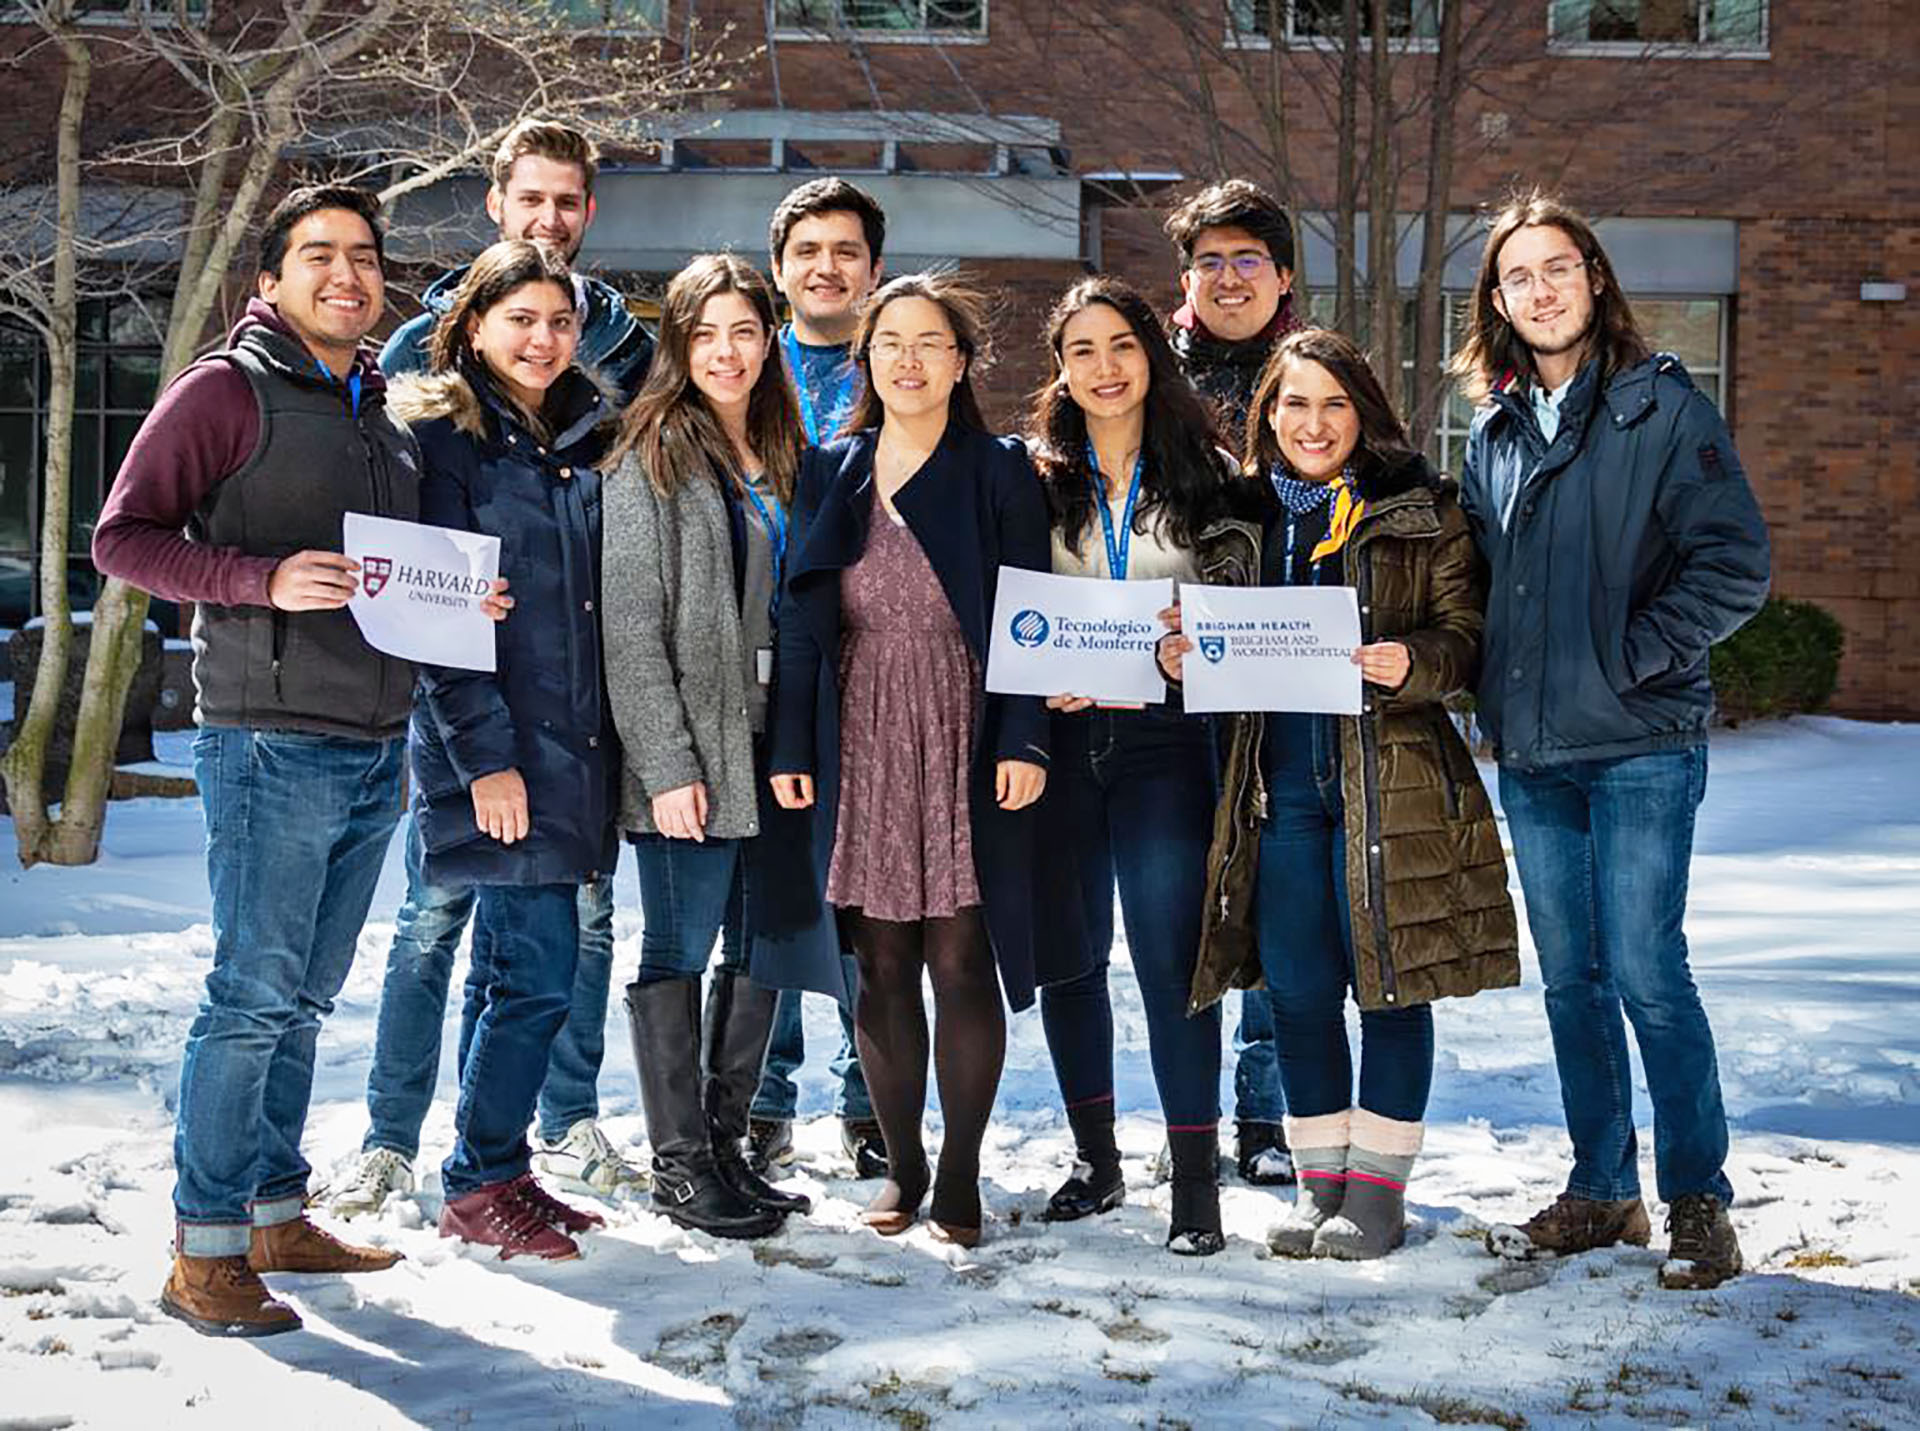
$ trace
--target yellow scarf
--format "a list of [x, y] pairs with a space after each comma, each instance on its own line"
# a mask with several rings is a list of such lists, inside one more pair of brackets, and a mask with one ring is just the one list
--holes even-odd
[[1358, 498], [1346, 471], [1333, 478], [1334, 494], [1328, 533], [1312, 550], [1311, 559], [1314, 563], [1341, 550], [1364, 515], [1366, 508], [1365, 500]]

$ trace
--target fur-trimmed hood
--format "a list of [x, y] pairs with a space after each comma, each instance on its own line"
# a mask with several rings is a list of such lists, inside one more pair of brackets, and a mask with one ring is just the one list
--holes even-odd
[[[403, 421], [413, 425], [444, 419], [460, 434], [476, 440], [498, 439], [501, 427], [528, 429], [520, 413], [500, 398], [491, 385], [483, 381], [478, 390], [467, 372], [457, 368], [429, 374], [407, 374], [393, 379], [386, 396], [389, 409]], [[619, 413], [618, 394], [594, 372], [576, 364], [557, 380], [544, 405], [542, 427], [551, 424], [548, 431], [533, 433], [541, 441], [557, 447], [571, 447], [601, 426], [611, 427]]]

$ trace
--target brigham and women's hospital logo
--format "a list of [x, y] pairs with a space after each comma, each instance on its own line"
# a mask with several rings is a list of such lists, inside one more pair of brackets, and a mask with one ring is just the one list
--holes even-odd
[[1223, 660], [1227, 649], [1227, 637], [1219, 635], [1203, 635], [1198, 638], [1198, 648], [1205, 659], [1212, 664], [1217, 664]]

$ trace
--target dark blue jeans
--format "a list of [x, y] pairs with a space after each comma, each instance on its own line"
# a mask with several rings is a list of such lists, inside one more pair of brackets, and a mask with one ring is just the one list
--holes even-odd
[[528, 1170], [530, 1154], [526, 1134], [555, 1040], [567, 1018], [579, 947], [578, 886], [571, 884], [478, 887], [469, 984], [470, 1038], [462, 1049], [460, 1092], [455, 1114], [455, 1143], [442, 1169], [445, 1193], [450, 1198], [517, 1177]]
[[[451, 973], [477, 895], [473, 886], [435, 885], [424, 879], [422, 846], [417, 823], [409, 821], [406, 848], [407, 891], [399, 911], [383, 984], [367, 1093], [370, 1124], [362, 1149], [387, 1148], [414, 1159], [436, 1084]], [[568, 1019], [556, 1040], [539, 1097], [539, 1132], [547, 1141], [558, 1141], [575, 1122], [598, 1115], [597, 1082], [604, 1052], [604, 1032], [613, 956], [612, 881], [610, 876], [578, 886], [580, 947]], [[475, 1005], [471, 971], [462, 1020], [470, 1018]], [[461, 1048], [471, 1040], [471, 1027], [462, 1027]]]
[[1637, 1196], [1640, 1189], [1625, 1022], [1633, 1025], [1653, 1107], [1657, 1184], [1661, 1199], [1708, 1192], [1730, 1203], [1733, 1191], [1723, 1171], [1729, 1140], [1711, 1028], [1690, 971], [1684, 921], [1695, 817], [1706, 784], [1707, 750], [1703, 747], [1579, 763], [1532, 773], [1500, 768], [1500, 788], [1546, 992], [1546, 1007], [1575, 1161], [1566, 1191], [1576, 1196], [1608, 1200]]
[[213, 965], [182, 1062], [174, 1147], [179, 1250], [194, 1257], [245, 1254], [252, 1226], [289, 1221], [300, 1213], [311, 1169], [299, 1149], [310, 1100], [318, 1031], [347, 977], [401, 805], [404, 740], [366, 741], [291, 732], [209, 727], [193, 739], [195, 773], [203, 802], [214, 943]]
[[1114, 1097], [1113, 1020], [1108, 981], [1116, 881], [1131, 959], [1146, 1015], [1151, 1063], [1165, 1119], [1171, 1129], [1212, 1129], [1218, 1122], [1221, 1037], [1219, 1008], [1189, 1017], [1188, 1004], [1198, 951], [1207, 859], [1215, 801], [1209, 724], [1167, 705], [1137, 710], [1094, 710], [1053, 716], [1047, 827], [1056, 846], [1046, 851], [1052, 887], [1081, 903], [1093, 969], [1076, 979], [1043, 987], [1040, 998], [1044, 1029], [1064, 1102], [1069, 1108]]
[[1345, 1012], [1353, 965], [1337, 717], [1276, 713], [1266, 724], [1268, 816], [1261, 830], [1255, 910], [1260, 956], [1275, 1015], [1280, 1070], [1290, 1112], [1303, 1118], [1335, 1113], [1356, 1106], [1394, 1120], [1421, 1121], [1430, 1094], [1434, 1049], [1433, 1020], [1430, 1006], [1361, 1011], [1361, 1053], [1357, 1103]]
[[1234, 1079], [1234, 1118], [1243, 1122], [1280, 1122], [1287, 1112], [1287, 1101], [1280, 1074], [1271, 997], [1266, 989], [1249, 989], [1238, 994], [1239, 1014], [1231, 1037], [1235, 1056]]
[[643, 923], [637, 980], [641, 983], [704, 975], [719, 937], [721, 966], [732, 969], [745, 968], [747, 950], [744, 914], [751, 840], [709, 838], [702, 842], [639, 833], [628, 837], [636, 852]]
[[[805, 1061], [802, 992], [791, 988], [780, 993], [764, 1073], [752, 1105], [752, 1117], [764, 1119], [793, 1119], [798, 1109], [798, 1088], [793, 1076]], [[841, 1048], [829, 1065], [836, 1081], [833, 1113], [844, 1119], [864, 1121], [873, 1119], [873, 1111], [855, 1045], [851, 1010], [857, 986], [857, 962], [849, 952], [842, 955], [850, 997], [839, 1011], [842, 1033]]]

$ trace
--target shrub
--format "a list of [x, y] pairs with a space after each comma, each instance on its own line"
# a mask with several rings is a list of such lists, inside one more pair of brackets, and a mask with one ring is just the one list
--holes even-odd
[[1721, 718], [1731, 723], [1749, 719], [1820, 711], [1829, 703], [1836, 686], [1845, 641], [1841, 624], [1829, 613], [1813, 603], [1772, 597], [1752, 620], [1710, 652], [1710, 671]]

